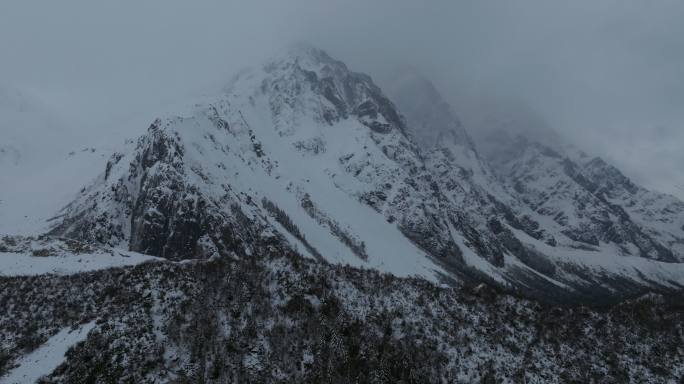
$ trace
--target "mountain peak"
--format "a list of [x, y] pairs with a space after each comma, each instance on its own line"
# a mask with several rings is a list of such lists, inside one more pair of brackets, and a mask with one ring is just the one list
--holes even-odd
[[[376, 133], [385, 134], [396, 130], [405, 135], [404, 122], [392, 103], [368, 75], [350, 70], [345, 63], [330, 56], [324, 51], [306, 43], [298, 43], [288, 47], [281, 53], [268, 60], [262, 68], [245, 71], [235, 78], [227, 90], [230, 98], [248, 93], [266, 95], [269, 101], [269, 107], [275, 110], [278, 119], [294, 121], [303, 116], [313, 117], [317, 121], [322, 121], [330, 125], [353, 117]], [[297, 124], [289, 124], [288, 131], [293, 132]]]
[[314, 72], [321, 76], [329, 76], [333, 71], [339, 75], [350, 71], [343, 62], [333, 58], [325, 51], [311, 44], [304, 42], [298, 42], [290, 45], [266, 61], [265, 69], [269, 72], [279, 68], [294, 68]]
[[326, 52], [310, 43], [309, 42], [296, 42], [290, 45], [286, 49], [286, 55], [290, 57], [301, 58], [309, 58], [314, 59], [320, 61], [334, 61], [334, 59]]

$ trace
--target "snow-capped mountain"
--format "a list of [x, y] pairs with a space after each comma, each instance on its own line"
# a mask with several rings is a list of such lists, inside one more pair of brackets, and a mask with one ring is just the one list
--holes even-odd
[[[549, 200], [541, 189], [552, 183], [531, 183], [526, 194], [501, 171], [501, 163], [512, 165], [515, 159], [490, 158], [495, 170], [481, 157], [462, 124], [428, 81], [417, 76], [404, 78], [391, 90], [396, 106], [367, 75], [350, 71], [345, 64], [317, 49], [299, 45], [261, 67], [241, 72], [228, 86], [224, 96], [185, 115], [156, 120], [131, 152], [114, 154], [100, 177], [66, 208], [51, 234], [127, 248], [133, 251], [174, 259], [207, 258], [216, 255], [250, 256], [254, 243], [282, 242], [310, 257], [382, 270], [401, 276], [415, 275], [450, 283], [490, 281], [505, 287], [556, 300], [632, 294], [645, 288], [674, 289], [684, 284], [684, 265], [677, 263], [679, 252], [661, 241], [677, 242], [675, 233], [664, 240], [655, 238], [611, 204], [585, 188], [585, 196], [566, 191]], [[578, 182], [576, 172], [563, 158], [541, 149], [540, 178], [548, 179], [562, 172], [563, 183]], [[511, 166], [512, 171], [523, 172], [535, 159]], [[682, 218], [674, 210], [669, 220]], [[659, 220], [654, 213], [647, 221]], [[560, 210], [569, 217], [562, 220]]]
[[[176, 259], [197, 257], [198, 244], [221, 253], [249, 253], [249, 244], [259, 237], [278, 234], [287, 238], [299, 249], [314, 256], [321, 254], [332, 261], [378, 267], [402, 275], [419, 274], [431, 277], [438, 268], [426, 257], [427, 251], [446, 256], [457, 249], [446, 234], [446, 225], [439, 219], [437, 206], [430, 197], [433, 192], [427, 182], [415, 182], [430, 175], [422, 166], [416, 147], [404, 134], [405, 126], [393, 106], [367, 76], [354, 73], [321, 51], [301, 47], [257, 70], [241, 73], [233, 82], [224, 99], [201, 107], [188, 116], [159, 120], [152, 125], [133, 152], [114, 156], [99, 181], [90, 186], [65, 212], [65, 220], [53, 233], [129, 247], [142, 252]], [[418, 239], [415, 243], [403, 234]]]
[[349, 70], [345, 64], [312, 47], [299, 45], [261, 66], [240, 72], [217, 99], [195, 105], [191, 110], [154, 120], [145, 133], [102, 160], [103, 149], [81, 151], [29, 177], [22, 172], [24, 152], [0, 151], [0, 171], [12, 176], [0, 191], [20, 203], [20, 194], [4, 187], [27, 179], [45, 195], [71, 167], [87, 161], [79, 183], [62, 187], [81, 191], [56, 215], [44, 206], [31, 207], [50, 230], [40, 236], [40, 225], [29, 227], [31, 236], [11, 236], [7, 229], [26, 230], [0, 208], [0, 304], [0, 383], [29, 382], [284, 382], [675, 382], [683, 376], [682, 318], [684, 204], [672, 197], [641, 188], [604, 161], [574, 150], [555, 135], [538, 136], [541, 121], [525, 116], [490, 120], [488, 124], [522, 124], [519, 135], [497, 134], [484, 141], [475, 141], [434, 85], [414, 72], [399, 74], [386, 95], [369, 76]]
[[637, 185], [599, 157], [591, 157], [567, 145], [561, 144], [554, 146], [538, 141], [528, 135], [514, 134], [498, 131], [488, 141], [487, 157], [509, 190], [535, 212], [553, 222], [565, 236], [576, 242], [576, 246], [597, 249], [609, 244], [619, 248], [618, 253], [624, 255], [636, 255], [644, 258], [669, 262], [684, 262], [682, 247], [684, 237], [684, 204], [672, 196], [647, 190]]
[[[608, 164], [598, 156], [580, 162], [584, 175], [595, 185], [594, 193], [603, 196], [609, 203], [622, 209], [629, 217], [642, 231], [671, 252], [673, 258], [679, 261], [684, 261], [684, 202], [670, 195], [649, 190], [635, 184], [612, 165]], [[665, 250], [664, 257], [668, 257], [669, 253]]]
[[[584, 233], [600, 233], [599, 229], [613, 232], [588, 245], [578, 236], [583, 226], [568, 228], [550, 218], [548, 212], [530, 203], [530, 199], [506, 172], [525, 172], [525, 166], [537, 166], [536, 173], [525, 174], [529, 189], [537, 188], [539, 194], [553, 193], [555, 182], [535, 183], [566, 171], [571, 160], [554, 155], [563, 151], [579, 155], [545, 124], [543, 120], [523, 108], [510, 108], [483, 121], [489, 134], [484, 140], [480, 140], [483, 150], [475, 147], [469, 139], [453, 140], [437, 139], [424, 151], [427, 164], [457, 213], [467, 216], [461, 220], [484, 235], [485, 241], [470, 241], [470, 248], [475, 249], [479, 256], [486, 256], [492, 247], [499, 245], [499, 257], [488, 258], [507, 279], [517, 286], [544, 285], [540, 281], [530, 282], [535, 277], [526, 269], [517, 268], [521, 263], [532, 269], [549, 282], [565, 284], [576, 290], [595, 289], [598, 281], [617, 279], [612, 284], [630, 286], [643, 269], [660, 276], [651, 281], [670, 281], [680, 286], [681, 264], [652, 263], [643, 259], [651, 257], [661, 261], [678, 262], [676, 232], [684, 216], [677, 208], [677, 199], [640, 188], [642, 194], [656, 195], [659, 204], [670, 204], [668, 209], [661, 209], [658, 215], [653, 207], [645, 215], [650, 222], [669, 223], [669, 230], [662, 233], [634, 223], [644, 220], [636, 209], [631, 210], [634, 219], [614, 208], [609, 218]], [[406, 106], [408, 127], [419, 130], [410, 134], [415, 137], [428, 137], [436, 132], [446, 138], [445, 131], [453, 131], [452, 137], [470, 138], [451, 109], [427, 80], [409, 72], [398, 75], [397, 86], [388, 86], [393, 99]], [[552, 211], [576, 205], [580, 217], [590, 216], [589, 209], [581, 200], [602, 198], [569, 193], [552, 201], [545, 201]], [[516, 163], [529, 146], [539, 150], [538, 155], [551, 157]], [[627, 185], [621, 173], [610, 185]], [[678, 271], [661, 280], [660, 273], [670, 269]], [[415, 109], [426, 98], [432, 101], [427, 108]], [[609, 179], [604, 176], [586, 176], [596, 178], [596, 184]], [[631, 202], [623, 206], [634, 206], [638, 197], [632, 196]], [[600, 191], [592, 190], [587, 193], [600, 195]], [[472, 232], [461, 230], [466, 236]], [[596, 278], [602, 274], [610, 278]], [[511, 130], [519, 135], [510, 135]], [[611, 167], [613, 173], [620, 174]]]

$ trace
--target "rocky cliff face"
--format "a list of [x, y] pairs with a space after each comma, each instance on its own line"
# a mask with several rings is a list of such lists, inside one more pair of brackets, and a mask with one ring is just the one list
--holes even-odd
[[[616, 269], [626, 269], [620, 256], [644, 258], [673, 263], [681, 261], [677, 240], [678, 222], [684, 217], [677, 208], [676, 199], [637, 187], [617, 170], [601, 161], [580, 156], [579, 151], [573, 150], [540, 119], [524, 109], [486, 119], [484, 130], [493, 133], [479, 141], [484, 150], [477, 149], [451, 108], [441, 98], [432, 84], [413, 72], [399, 74], [396, 84], [389, 86], [391, 96], [406, 113], [410, 136], [419, 138], [428, 168], [451, 204], [449, 209], [461, 217], [461, 232], [470, 248], [505, 272], [505, 278], [520, 281], [529, 280], [530, 275], [514, 266], [518, 263], [556, 281], [567, 283], [569, 275], [584, 280], [581, 285], [592, 286], [598, 280], [583, 272], [601, 265], [601, 270], [613, 263]], [[670, 226], [664, 231], [649, 229], [657, 216], [661, 227]], [[648, 208], [633, 209], [644, 204], [660, 206], [657, 214], [652, 207], [643, 217]], [[618, 202], [616, 196], [629, 197], [629, 201]], [[610, 273], [620, 281], [621, 273]], [[675, 269], [680, 264], [670, 264]]]
[[586, 176], [595, 186], [594, 193], [601, 196], [609, 203], [619, 208], [648, 236], [668, 250], [661, 252], [666, 259], [671, 251], [673, 259], [684, 261], [684, 203], [673, 196], [648, 190], [637, 185], [624, 175], [617, 169], [597, 156], [581, 162], [583, 171]]
[[617, 170], [599, 158], [591, 158], [578, 152], [557, 150], [523, 135], [511, 138], [490, 153], [491, 162], [510, 190], [531, 209], [538, 214], [551, 220], [561, 233], [574, 242], [577, 247], [599, 247], [603, 244], [611, 244], [618, 248], [621, 254], [630, 255], [667, 262], [678, 262], [683, 260], [679, 240], [684, 233], [677, 225], [682, 219], [680, 203], [673, 197], [648, 191], [636, 185]]
[[245, 254], [247, 248], [245, 244], [257, 237], [260, 221], [249, 219], [241, 209], [239, 197], [233, 196], [227, 184], [207, 192], [215, 184], [201, 174], [201, 169], [192, 166], [192, 161], [184, 144], [172, 130], [164, 128], [173, 122], [157, 120], [150, 127], [147, 134], [139, 140], [134, 151], [127, 156], [116, 154], [109, 160], [104, 173], [96, 183], [83, 191], [80, 198], [67, 207], [67, 215], [59, 225], [52, 230], [52, 234], [115, 246], [124, 246], [136, 251], [176, 260], [190, 258], [206, 258], [219, 251], [226, 255]]
[[519, 206], [519, 202], [503, 188], [487, 161], [481, 157], [473, 141], [451, 107], [442, 98], [432, 83], [412, 70], [395, 72], [396, 80], [389, 85], [391, 97], [396, 100], [408, 123], [409, 134], [420, 146], [428, 168], [448, 202], [446, 210], [465, 237], [466, 243], [480, 255], [498, 267], [503, 267], [505, 254], [511, 254], [526, 262], [530, 259], [525, 249], [510, 231], [508, 226], [518, 229], [537, 239], [542, 239], [550, 244], [555, 242], [553, 236], [542, 229], [539, 224]]

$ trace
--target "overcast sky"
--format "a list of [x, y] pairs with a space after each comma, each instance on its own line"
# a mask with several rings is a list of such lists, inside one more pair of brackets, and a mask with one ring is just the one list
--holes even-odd
[[379, 79], [398, 65], [411, 64], [434, 82], [468, 123], [472, 118], [475, 103], [494, 96], [524, 103], [544, 117], [552, 127], [593, 154], [605, 156], [642, 184], [684, 197], [684, 3], [680, 0], [637, 1], [633, 0], [483, 0], [453, 1], [353, 0], [249, 1], [123, 0], [104, 2], [88, 0], [1, 0], [0, 5], [0, 85], [21, 90], [59, 111], [66, 119], [98, 133], [133, 115], [151, 119], [165, 105], [181, 103], [203, 92], [221, 88], [236, 70], [259, 61], [293, 41], [309, 41], [352, 66]]

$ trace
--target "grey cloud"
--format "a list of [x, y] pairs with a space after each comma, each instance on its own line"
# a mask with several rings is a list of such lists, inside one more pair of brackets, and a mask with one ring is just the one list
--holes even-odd
[[349, 1], [198, 1], [162, 0], [101, 2], [66, 0], [60, 2], [4, 0], [0, 4], [0, 82], [41, 95], [48, 102], [96, 130], [99, 122], [135, 113], [143, 114], [159, 103], [183, 100], [205, 89], [220, 89], [237, 69], [260, 60], [293, 40], [307, 40], [348, 63], [354, 69], [370, 73], [380, 82], [396, 65], [409, 64], [417, 68], [434, 82], [466, 122], [482, 117], [481, 100], [510, 99], [535, 109], [555, 130], [593, 153], [605, 155], [625, 170], [627, 174], [652, 187], [684, 195], [675, 185], [684, 184], [684, 175], [681, 170], [684, 123], [684, 5], [681, 1], [591, 0], [565, 1], [545, 0], [473, 0], [420, 2], [403, 0]]

